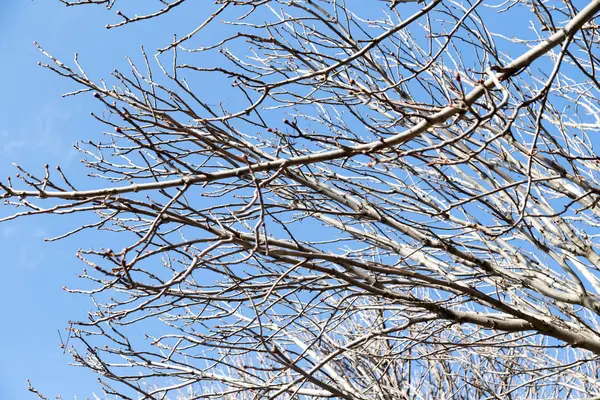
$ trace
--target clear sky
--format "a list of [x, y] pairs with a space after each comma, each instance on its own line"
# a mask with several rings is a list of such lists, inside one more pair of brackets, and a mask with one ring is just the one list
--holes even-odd
[[[99, 109], [91, 95], [63, 99], [60, 95], [75, 87], [67, 81], [36, 65], [45, 59], [32, 43], [36, 41], [62, 61], [70, 63], [76, 51], [88, 74], [97, 78], [106, 77], [116, 67], [127, 70], [125, 55], [139, 56], [139, 44], [146, 44], [150, 53], [171, 39], [174, 27], [186, 30], [195, 21], [183, 11], [167, 18], [147, 24], [142, 23], [116, 30], [105, 30], [104, 24], [119, 21], [117, 16], [101, 7], [66, 7], [57, 0], [1, 0], [0, 6], [0, 84], [3, 94], [0, 99], [0, 180], [15, 174], [13, 160], [35, 172], [43, 171], [43, 164], [59, 165], [66, 170], [83, 172], [77, 161], [80, 157], [71, 147], [77, 139], [97, 137], [103, 129], [90, 118], [89, 111]], [[100, 394], [95, 375], [86, 370], [67, 366], [71, 359], [60, 350], [59, 329], [63, 332], [70, 319], [84, 319], [90, 306], [88, 299], [64, 293], [61, 286], [76, 287], [82, 283], [76, 278], [82, 267], [74, 255], [85, 236], [62, 242], [46, 243], [42, 239], [75, 228], [76, 220], [49, 218], [29, 218], [0, 224], [0, 242], [2, 277], [0, 296], [0, 312], [2, 323], [0, 339], [4, 349], [0, 358], [0, 399], [14, 400], [38, 398], [27, 391], [26, 377], [50, 399], [59, 394], [65, 399], [85, 399], [95, 392]], [[5, 216], [9, 209], [0, 207], [0, 217]], [[178, 18], [178, 24], [173, 24], [169, 18]], [[86, 248], [92, 244], [84, 240]]]
[[[88, 118], [85, 101], [61, 98], [67, 83], [36, 65], [43, 58], [32, 42], [36, 40], [61, 57], [70, 60], [77, 49], [83, 57], [93, 61], [98, 70], [110, 60], [93, 58], [93, 49], [118, 58], [118, 49], [111, 53], [108, 48], [106, 38], [108, 32], [103, 28], [99, 16], [89, 15], [104, 10], [87, 8], [68, 10], [56, 0], [5, 0], [0, 3], [0, 85], [4, 93], [0, 100], [0, 176], [14, 175], [13, 161], [18, 161], [26, 166], [40, 168], [46, 162], [72, 168], [76, 166], [77, 154], [71, 150], [71, 145]], [[62, 285], [74, 285], [80, 268], [74, 256], [77, 246], [72, 242], [45, 244], [42, 239], [52, 232], [46, 218], [20, 220], [0, 225], [0, 249], [2, 253], [2, 289], [0, 293], [0, 311], [4, 328], [0, 330], [0, 342], [5, 347], [0, 362], [0, 399], [35, 399], [27, 390], [26, 377], [51, 398], [62, 393], [65, 399], [86, 398], [97, 388], [96, 377], [84, 370], [67, 366], [71, 359], [61, 351], [58, 330], [64, 330], [69, 318], [84, 317], [88, 305], [84, 298], [73, 298], [62, 291]], [[90, 24], [88, 20], [96, 17], [98, 24]]]

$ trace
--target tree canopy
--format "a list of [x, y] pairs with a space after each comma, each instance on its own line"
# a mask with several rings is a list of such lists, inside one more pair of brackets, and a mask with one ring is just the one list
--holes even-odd
[[[89, 172], [86, 189], [78, 188], [81, 179], [56, 165], [25, 171], [0, 183], [0, 196], [15, 212], [1, 221], [42, 214], [79, 215], [80, 224], [49, 240], [60, 240], [87, 230], [105, 231], [119, 246], [81, 240], [82, 287], [66, 290], [91, 298], [89, 315], [69, 325], [71, 340], [66, 348], [76, 363], [100, 375], [106, 398], [139, 399], [307, 399], [594, 398], [600, 395], [600, 238], [600, 160], [596, 135], [600, 129], [599, 28], [596, 22], [600, 1], [515, 0], [497, 1], [236, 0], [147, 2], [142, 10], [117, 0], [59, 0], [69, 6], [103, 5], [112, 10], [126, 6], [106, 28], [152, 23], [174, 12], [197, 14], [198, 26], [190, 32], [165, 32], [165, 43], [130, 60], [130, 71], [115, 70], [100, 81], [87, 77], [84, 61], [62, 62], [40, 46], [44, 67], [78, 84], [67, 96], [94, 96], [99, 104], [91, 116], [107, 126], [101, 140], [88, 140], [83, 129], [77, 147]], [[209, 80], [223, 89], [215, 94], [202, 87]], [[29, 388], [43, 398], [44, 389]]]

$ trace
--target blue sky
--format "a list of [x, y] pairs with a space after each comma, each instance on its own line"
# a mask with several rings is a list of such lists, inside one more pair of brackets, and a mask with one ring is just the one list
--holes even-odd
[[[80, 127], [88, 121], [87, 103], [80, 98], [76, 101], [63, 100], [60, 96], [67, 83], [36, 65], [42, 56], [32, 43], [35, 39], [62, 57], [72, 60], [72, 53], [89, 47], [107, 53], [106, 32], [101, 23], [89, 24], [85, 19], [98, 17], [82, 15], [103, 10], [93, 9], [67, 10], [57, 2], [48, 0], [11, 0], [0, 3], [0, 52], [4, 55], [0, 68], [0, 84], [4, 93], [0, 100], [0, 176], [14, 175], [13, 161], [18, 161], [27, 167], [42, 166], [46, 162], [70, 168], [77, 167], [77, 154], [70, 149]], [[63, 330], [69, 318], [84, 316], [87, 305], [84, 298], [76, 299], [62, 291], [62, 285], [74, 285], [79, 266], [73, 256], [77, 248], [74, 242], [47, 244], [42, 241], [53, 229], [46, 218], [20, 220], [0, 225], [0, 249], [3, 255], [2, 269], [3, 289], [0, 293], [0, 309], [4, 326], [0, 333], [0, 341], [5, 345], [0, 364], [0, 399], [27, 399], [36, 397], [27, 391], [26, 377], [51, 397], [63, 393], [65, 399], [87, 397], [97, 386], [94, 376], [81, 369], [68, 366], [69, 356], [62, 354], [57, 329]], [[98, 60], [101, 65], [107, 60]]]
[[[83, 172], [77, 161], [80, 157], [71, 147], [77, 139], [96, 137], [102, 129], [88, 114], [98, 106], [90, 95], [64, 99], [60, 96], [74, 87], [69, 82], [36, 65], [45, 59], [32, 43], [36, 41], [62, 61], [71, 62], [76, 51], [90, 76], [105, 77], [116, 67], [126, 67], [125, 55], [138, 56], [141, 42], [147, 42], [149, 52], [170, 39], [173, 32], [155, 29], [170, 22], [168, 18], [148, 24], [141, 24], [117, 30], [105, 30], [104, 24], [118, 20], [113, 11], [109, 13], [102, 7], [65, 7], [57, 0], [2, 0], [0, 4], [0, 86], [4, 94], [0, 99], [0, 180], [16, 173], [11, 162], [16, 161], [35, 172], [42, 171], [44, 163], [60, 166], [73, 172]], [[51, 398], [59, 394], [65, 399], [85, 399], [94, 392], [101, 394], [95, 377], [90, 371], [68, 366], [71, 357], [62, 353], [57, 330], [66, 328], [69, 319], [84, 319], [90, 304], [86, 298], [69, 295], [62, 290], [63, 284], [74, 288], [79, 284], [77, 276], [82, 266], [75, 257], [75, 253], [82, 244], [82, 237], [57, 243], [45, 243], [42, 238], [70, 230], [76, 221], [46, 217], [23, 219], [0, 225], [0, 248], [2, 255], [2, 289], [0, 293], [0, 311], [3, 323], [0, 336], [4, 349], [0, 362], [0, 399], [32, 399], [37, 397], [27, 391], [26, 378], [30, 378], [37, 388]], [[181, 28], [192, 22], [191, 18], [183, 18], [180, 12]], [[0, 208], [0, 218], [10, 210]]]

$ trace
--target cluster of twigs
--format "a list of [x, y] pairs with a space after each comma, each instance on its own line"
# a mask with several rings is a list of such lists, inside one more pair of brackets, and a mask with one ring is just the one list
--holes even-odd
[[[172, 0], [150, 14], [133, 16], [118, 11], [117, 27], [187, 8], [202, 17], [196, 29], [138, 63], [131, 62], [131, 72], [114, 71], [112, 84], [90, 80], [77, 60], [71, 68], [40, 48], [49, 61], [43, 66], [79, 84], [81, 89], [68, 95], [94, 95], [104, 113], [92, 115], [108, 127], [104, 140], [78, 146], [99, 189], [81, 191], [68, 172], [46, 166], [43, 177], [21, 169], [16, 179], [0, 182], [0, 197], [18, 210], [4, 221], [27, 215], [83, 213], [93, 218], [52, 241], [89, 229], [111, 231], [122, 240], [122, 247], [80, 250], [78, 256], [86, 266], [81, 276], [95, 284], [94, 290], [67, 289], [91, 297], [95, 306], [88, 320], [73, 323], [69, 350], [77, 363], [100, 374], [106, 395], [127, 399], [274, 398], [412, 399], [427, 398], [581, 398], [600, 395], [599, 369], [600, 253], [596, 230], [600, 220], [600, 159], [594, 149], [594, 137], [600, 126], [597, 14], [600, 0], [584, 4], [551, 0], [443, 1], [372, 3], [331, 0], [221, 0], [201, 5]], [[222, 92], [236, 95], [227, 103], [213, 103], [202, 87], [204, 80], [231, 85]], [[102, 4], [114, 9], [117, 0], [60, 0], [69, 5]], [[532, 20], [522, 33], [497, 21]], [[202, 33], [218, 24], [219, 39]]]

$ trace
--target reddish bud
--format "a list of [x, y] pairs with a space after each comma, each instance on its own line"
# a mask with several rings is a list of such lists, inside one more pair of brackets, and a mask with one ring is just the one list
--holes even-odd
[[455, 80], [458, 82], [462, 81], [461, 80], [460, 74], [457, 72], [455, 72]]
[[98, 98], [100, 98], [100, 94], [96, 92], [94, 92], [93, 95], [93, 97]]

